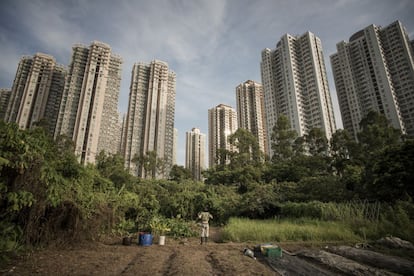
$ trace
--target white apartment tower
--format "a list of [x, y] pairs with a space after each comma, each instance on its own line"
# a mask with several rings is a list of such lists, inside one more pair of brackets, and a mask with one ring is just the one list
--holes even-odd
[[205, 142], [206, 138], [205, 134], [202, 134], [198, 128], [193, 128], [190, 132], [186, 132], [186, 160], [185, 167], [191, 171], [194, 180], [200, 181], [203, 179], [201, 174], [205, 167]]
[[21, 129], [27, 129], [42, 121], [52, 136], [54, 134], [56, 122], [59, 110], [60, 101], [62, 96], [66, 71], [64, 66], [56, 64], [54, 57], [42, 53], [38, 53], [33, 56], [23, 56], [19, 63], [11, 92], [7, 109], [5, 113], [5, 121], [17, 123]]
[[272, 50], [267, 48], [262, 51], [261, 70], [267, 125], [269, 155], [271, 156], [270, 138], [273, 128], [281, 114], [285, 115], [289, 119], [292, 129], [296, 130], [299, 136], [305, 135], [313, 128], [320, 128], [329, 140], [336, 129], [332, 104], [324, 60], [321, 40], [312, 33], [308, 32], [300, 36], [284, 35], [277, 44], [276, 48]]
[[356, 138], [360, 129], [359, 124], [363, 117], [371, 110], [384, 114], [393, 127], [399, 129], [404, 133], [414, 136], [414, 65], [413, 52], [407, 32], [401, 22], [397, 21], [384, 28], [375, 25], [371, 25], [357, 32], [350, 37], [349, 42], [342, 41], [337, 44], [337, 52], [331, 56], [331, 61], [341, 114], [344, 127]]
[[238, 85], [236, 88], [236, 98], [238, 122], [238, 127], [245, 129], [251, 132], [256, 138], [258, 142], [260, 149], [263, 153], [268, 153], [267, 148], [266, 119], [264, 107], [263, 86], [259, 83], [255, 82], [251, 80], [250, 80]]
[[231, 106], [220, 104], [215, 107], [208, 110], [208, 123], [209, 127], [208, 131], [209, 147], [209, 167], [211, 168], [218, 164], [222, 164], [223, 161], [227, 163], [230, 160], [220, 160], [218, 150], [221, 149], [232, 151], [234, 150], [228, 141], [228, 137], [236, 131], [238, 127], [237, 124], [237, 114], [235, 110]]
[[174, 133], [173, 152], [172, 165], [176, 165], [177, 163], [177, 155], [178, 139], [178, 129], [174, 128]]
[[[167, 178], [173, 163], [174, 141], [175, 94], [176, 76], [174, 72], [170, 71], [167, 63], [159, 60], [155, 60], [148, 64], [144, 63], [137, 63], [133, 65], [130, 89], [129, 102], [124, 141], [123, 140], [124, 155], [126, 168], [133, 174], [145, 178]], [[134, 158], [145, 156], [150, 152], [156, 152], [157, 158], [163, 160], [164, 164], [163, 169], [157, 169], [157, 172], [147, 175], [142, 164], [137, 166], [137, 162], [134, 162]]]
[[121, 70], [122, 60], [120, 56], [112, 54], [110, 46], [102, 42], [94, 41], [90, 46], [78, 45], [73, 46], [72, 58], [64, 91], [61, 103], [55, 136], [62, 134], [72, 138], [75, 144], [75, 152], [79, 157], [81, 164], [95, 163], [95, 156], [102, 151], [113, 154], [118, 152], [120, 138], [121, 128], [119, 120], [118, 106], [121, 76]]
[[0, 88], [0, 120], [4, 120], [7, 108], [11, 93], [11, 89], [4, 88]]

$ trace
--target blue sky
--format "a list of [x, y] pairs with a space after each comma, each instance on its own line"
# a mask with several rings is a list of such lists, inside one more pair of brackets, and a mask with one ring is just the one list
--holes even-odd
[[175, 126], [178, 130], [177, 162], [183, 166], [185, 161], [185, 132], [196, 126], [204, 133], [208, 132], [208, 109], [222, 103], [235, 107], [235, 86], [250, 79], [260, 82], [260, 55], [263, 48], [274, 48], [280, 37], [286, 33], [298, 35], [311, 31], [322, 40], [332, 99], [334, 104], [337, 127], [342, 127], [329, 58], [336, 50], [336, 43], [348, 40], [351, 35], [371, 24], [385, 26], [399, 19], [407, 29], [410, 39], [414, 39], [414, 1], [410, 0], [224, 0], [165, 0], [135, 1], [121, 0], [117, 1], [95, 0], [2, 0], [0, 12], [0, 88], [11, 88], [19, 60], [24, 55], [31, 55], [41, 52], [54, 56], [58, 63], [69, 65], [72, 45], [78, 43], [89, 45], [94, 39], [111, 45], [112, 51], [124, 59], [120, 96], [119, 111], [127, 112], [130, 76], [133, 64], [140, 61], [149, 62], [154, 59], [164, 60], [177, 75]]

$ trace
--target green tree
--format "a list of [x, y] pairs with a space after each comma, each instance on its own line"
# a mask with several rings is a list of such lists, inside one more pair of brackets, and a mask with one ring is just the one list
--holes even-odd
[[354, 140], [351, 136], [348, 131], [344, 130], [337, 130], [332, 136], [330, 143], [330, 150], [332, 158], [332, 165], [335, 170], [338, 174], [338, 175], [342, 176], [347, 165], [348, 165], [356, 162], [353, 159], [357, 146], [356, 142]]
[[299, 201], [311, 201], [315, 200], [325, 202], [337, 201], [341, 201], [345, 199], [347, 195], [347, 192], [344, 186], [339, 180], [339, 178], [331, 175], [323, 175], [317, 176], [306, 177], [302, 179], [298, 182], [297, 192], [296, 196]]
[[397, 146], [402, 142], [400, 130], [393, 128], [387, 120], [385, 116], [371, 110], [361, 121], [360, 125], [361, 131], [357, 135], [359, 143], [358, 144], [358, 150], [355, 152], [356, 158], [364, 167], [364, 171], [362, 181], [363, 186], [358, 188], [361, 197], [375, 197], [376, 191], [371, 189], [375, 186], [371, 182], [375, 181], [374, 166], [382, 154], [387, 148]]
[[127, 185], [132, 182], [131, 180], [131, 176], [125, 168], [124, 159], [118, 154], [107, 154], [102, 150], [96, 157], [96, 167], [99, 171], [100, 175], [111, 180], [117, 189], [120, 189], [123, 185]]
[[305, 151], [306, 146], [306, 142], [304, 137], [301, 136], [296, 138], [293, 144], [293, 152], [295, 157], [302, 156], [305, 154], [306, 150]]
[[234, 146], [237, 150], [230, 153], [230, 163], [232, 168], [236, 168], [247, 165], [251, 165], [255, 166], [260, 164], [264, 161], [264, 156], [260, 149], [259, 144], [256, 138], [252, 133], [245, 129], [239, 128], [236, 132], [229, 136], [229, 143]]
[[[219, 149], [218, 152], [221, 162], [217, 165], [203, 172], [203, 176], [206, 178], [205, 183], [210, 184], [216, 184], [235, 185], [243, 188], [248, 182], [255, 181], [259, 181], [261, 177], [261, 172], [262, 164], [264, 160], [264, 156], [260, 149], [259, 145], [255, 136], [247, 130], [241, 128], [229, 137], [229, 142], [235, 149], [233, 152], [225, 149]], [[222, 161], [229, 160], [226, 164]]]
[[381, 114], [374, 111], [371, 111], [361, 120], [360, 125], [361, 131], [357, 135], [360, 147], [359, 154], [360, 152], [359, 158], [367, 162], [371, 162], [374, 157], [379, 153], [387, 147], [395, 145], [401, 143], [401, 134], [400, 130], [393, 128], [388, 121], [385, 116]]
[[292, 129], [288, 118], [284, 115], [280, 115], [277, 121], [272, 130], [271, 137], [271, 147], [273, 152], [272, 161], [282, 161], [291, 159], [294, 153], [294, 142], [297, 137], [296, 131]]
[[414, 197], [414, 170], [413, 172], [414, 164], [414, 140], [409, 140], [401, 144], [386, 148], [378, 157], [372, 168], [373, 181], [369, 185], [369, 189], [376, 198], [383, 201], [393, 202], [399, 200], [404, 200]]
[[148, 178], [155, 179], [158, 173], [161, 173], [161, 175], [164, 175], [166, 167], [166, 164], [164, 159], [158, 157], [156, 151], [149, 151], [144, 155], [135, 155], [131, 162], [133, 162], [137, 165], [138, 169], [138, 175], [144, 178]]
[[327, 156], [328, 152], [328, 141], [326, 137], [324, 132], [321, 129], [317, 128], [312, 128], [304, 137], [308, 151], [311, 156]]
[[273, 183], [266, 184], [258, 183], [250, 183], [247, 188], [247, 190], [242, 196], [240, 210], [241, 215], [254, 219], [259, 219], [272, 218], [276, 216], [279, 212], [280, 208], [279, 207], [280, 196], [277, 188], [277, 184]]
[[183, 166], [175, 165], [173, 165], [170, 172], [170, 180], [176, 181], [180, 182], [180, 181], [188, 179], [192, 179], [192, 172], [188, 169]]

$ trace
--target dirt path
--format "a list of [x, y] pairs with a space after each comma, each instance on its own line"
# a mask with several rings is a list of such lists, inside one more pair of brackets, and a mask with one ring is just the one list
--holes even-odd
[[[123, 246], [120, 239], [110, 241], [79, 244], [70, 248], [52, 249], [50, 248], [36, 251], [13, 260], [9, 266], [0, 270], [0, 275], [149, 275], [153, 276], [160, 275], [395, 275], [399, 273], [406, 275], [414, 275], [414, 260], [405, 260], [393, 257], [392, 262], [397, 264], [397, 267], [379, 265], [382, 261], [376, 265], [368, 262], [361, 262], [362, 257], [372, 255], [373, 253], [355, 249], [355, 256], [351, 258], [342, 254], [334, 254], [343, 247], [335, 247], [329, 251], [327, 246], [320, 248], [314, 247], [310, 248], [300, 244], [282, 244], [285, 253], [281, 259], [268, 259], [257, 253], [257, 261], [244, 255], [242, 250], [247, 246], [253, 248], [254, 244], [234, 243], [220, 243], [220, 232], [216, 229], [212, 229], [210, 240], [208, 244], [201, 245], [198, 238], [179, 240], [167, 238], [166, 244], [162, 246], [155, 243], [149, 246], [138, 246], [135, 241], [131, 246]], [[375, 253], [375, 257], [389, 259], [389, 256]], [[348, 248], [346, 252], [353, 251]], [[400, 270], [401, 266], [405, 270]]]
[[2, 271], [2, 275], [279, 275], [263, 260], [254, 260], [242, 254], [243, 245], [230, 243], [220, 244], [212, 242], [206, 245], [200, 245], [197, 238], [183, 242], [168, 240], [166, 245], [139, 246], [135, 244], [130, 246], [124, 246], [120, 244], [111, 245], [99, 244], [82, 247], [75, 249], [49, 250], [41, 250], [14, 261], [12, 265]]

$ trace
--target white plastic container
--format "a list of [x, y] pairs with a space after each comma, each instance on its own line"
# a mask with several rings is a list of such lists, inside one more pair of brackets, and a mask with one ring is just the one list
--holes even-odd
[[167, 237], [163, 236], [159, 236], [159, 245], [165, 245], [165, 238]]

